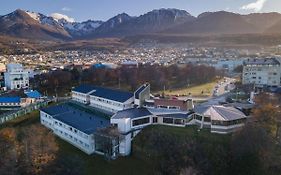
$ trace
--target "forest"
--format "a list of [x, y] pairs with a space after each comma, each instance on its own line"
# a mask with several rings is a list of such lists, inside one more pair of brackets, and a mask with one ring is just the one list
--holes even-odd
[[217, 76], [223, 76], [223, 72], [215, 70], [214, 68], [202, 65], [198, 66], [188, 64], [184, 66], [170, 65], [172, 66], [146, 65], [141, 65], [137, 68], [121, 67], [115, 69], [105, 68], [93, 68], [81, 70], [74, 68], [70, 70], [60, 70], [54, 71], [44, 74], [37, 75], [31, 82], [34, 89], [38, 89], [43, 93], [50, 95], [58, 94], [63, 95], [71, 90], [71, 88], [80, 84], [90, 84], [114, 88], [119, 88], [125, 90], [134, 91], [143, 83], [149, 82], [153, 91], [160, 90], [178, 88], [201, 84], [213, 81], [215, 80]]

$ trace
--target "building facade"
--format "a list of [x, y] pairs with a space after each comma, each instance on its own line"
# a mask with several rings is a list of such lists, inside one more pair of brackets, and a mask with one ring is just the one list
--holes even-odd
[[58, 136], [62, 139], [68, 142], [79, 149], [88, 154], [96, 153], [101, 154], [100, 152], [96, 152], [95, 145], [94, 134], [98, 128], [108, 127], [110, 125], [108, 120], [104, 118], [98, 116], [84, 111], [74, 107], [70, 105], [65, 104], [63, 105], [58, 105], [43, 109], [40, 112], [40, 120], [41, 124], [50, 129]]
[[[70, 102], [46, 108], [40, 110], [40, 119], [42, 124], [52, 130], [58, 136], [88, 154], [106, 154], [110, 152], [110, 156], [116, 157], [117, 155], [128, 156], [131, 152], [131, 143], [135, 136], [144, 128], [150, 125], [164, 125], [178, 127], [186, 127], [192, 125], [196, 125], [200, 128], [209, 128], [211, 132], [223, 134], [230, 133], [235, 131], [243, 126], [247, 117], [241, 112], [233, 107], [215, 106], [202, 106], [194, 108], [194, 110], [187, 110], [187, 103], [181, 100], [179, 104], [171, 101], [166, 102], [160, 102], [165, 106], [173, 106], [172, 108], [146, 107], [143, 105], [150, 97], [149, 85], [142, 86], [133, 93], [86, 85], [79, 86], [72, 91], [72, 101]], [[99, 139], [110, 137], [99, 134], [99, 130], [113, 128], [118, 134], [118, 138], [115, 137], [110, 144], [110, 151], [104, 150], [104, 140]], [[101, 111], [107, 112], [108, 116], [102, 116]]]
[[20, 108], [22, 104], [21, 99], [20, 97], [0, 97], [0, 109], [3, 110], [12, 110]]
[[29, 87], [29, 74], [27, 70], [25, 70], [21, 64], [8, 64], [6, 70], [5, 74], [4, 72], [5, 85], [7, 88], [12, 90], [15, 89], [25, 89]]
[[124, 135], [124, 139], [120, 143], [119, 151], [121, 155], [125, 156], [130, 154], [131, 150], [131, 143], [134, 137], [145, 127], [151, 125], [163, 125], [177, 127], [185, 127], [189, 126], [196, 125], [201, 129], [205, 128], [210, 130], [213, 133], [226, 134], [234, 132], [244, 126], [244, 124], [246, 117], [242, 112], [232, 107], [216, 106], [209, 106], [202, 108], [194, 110], [197, 112], [190, 112], [174, 109], [144, 108], [133, 108], [117, 112], [116, 114], [111, 117], [110, 124], [116, 126], [120, 132], [120, 133]]
[[201, 128], [209, 128], [212, 133], [227, 134], [235, 131], [241, 129], [241, 127], [243, 127], [245, 122], [247, 118], [245, 114], [239, 110], [233, 107], [229, 107], [218, 105], [205, 105], [207, 106], [202, 105], [204, 106], [199, 106], [194, 109], [195, 114], [194, 112], [192, 119], [192, 124], [195, 124]]
[[99, 110], [104, 111], [108, 113], [115, 113], [118, 111], [130, 108], [133, 106], [134, 99], [134, 95], [133, 93], [116, 90], [105, 88], [88, 85], [82, 85], [72, 90], [72, 98], [73, 100], [83, 104], [91, 106]]
[[258, 87], [262, 87], [266, 86], [271, 87], [276, 87], [281, 86], [281, 64], [279, 59], [275, 58], [266, 58], [264, 59], [249, 59], [246, 61], [244, 61], [243, 68], [242, 83], [245, 84], [253, 84]]

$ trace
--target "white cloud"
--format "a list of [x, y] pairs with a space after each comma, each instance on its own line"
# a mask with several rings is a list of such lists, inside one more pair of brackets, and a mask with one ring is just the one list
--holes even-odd
[[69, 17], [65, 15], [58, 13], [54, 13], [50, 15], [52, 17], [56, 20], [58, 21], [60, 19], [64, 19], [69, 22], [75, 22], [74, 18]]
[[65, 7], [64, 7], [60, 10], [65, 11], [71, 11], [71, 8]]
[[264, 6], [264, 4], [268, 1], [266, 0], [256, 0], [256, 2], [250, 3], [245, 5], [240, 8], [243, 10], [252, 10], [256, 12], [258, 12], [262, 10]]

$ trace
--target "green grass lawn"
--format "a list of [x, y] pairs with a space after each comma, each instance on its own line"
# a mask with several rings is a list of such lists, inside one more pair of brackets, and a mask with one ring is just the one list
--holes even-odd
[[19, 117], [13, 120], [7, 122], [1, 125], [0, 124], [0, 129], [6, 127], [17, 127], [26, 126], [36, 123], [40, 122], [39, 121], [39, 111], [37, 110], [35, 111], [34, 111], [25, 115]]
[[[189, 95], [190, 92], [192, 96], [199, 97], [207, 97], [212, 95], [212, 92], [216, 84], [216, 81], [213, 82], [212, 82], [196, 86], [183, 88], [179, 89], [166, 90], [165, 93], [165, 95], [186, 95], [184, 96]], [[203, 94], [202, 92], [203, 90]]]
[[58, 138], [57, 141], [59, 145], [60, 149], [60, 155], [62, 156], [66, 155], [75, 157], [79, 159], [83, 160], [83, 167], [84, 171], [83, 174], [87, 175], [91, 175], [95, 174], [100, 175], [111, 175], [115, 174], [130, 175], [147, 175], [152, 174], [151, 170], [151, 166], [147, 163], [146, 162], [136, 158], [134, 156], [124, 157], [120, 157], [116, 160], [108, 161], [102, 156], [96, 155], [90, 155], [90, 156], [84, 153], [75, 147], [64, 141]]
[[[179, 127], [168, 126], [160, 125], [156, 125], [154, 126], [150, 126], [146, 128], [143, 132], [151, 132], [151, 130], [160, 130], [164, 132], [165, 133], [173, 134], [175, 137], [182, 138], [192, 138], [197, 139], [203, 142], [208, 143], [212, 143], [227, 144], [228, 142], [231, 137], [230, 133], [229, 135], [224, 135], [212, 133], [211, 134], [209, 129], [203, 129], [199, 130], [197, 126]], [[138, 138], [136, 138], [134, 144], [139, 144], [138, 142]]]

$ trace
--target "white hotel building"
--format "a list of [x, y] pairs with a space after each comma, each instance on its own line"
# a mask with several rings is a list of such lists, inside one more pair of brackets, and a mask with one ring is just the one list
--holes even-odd
[[6, 72], [4, 73], [5, 85], [7, 88], [12, 90], [15, 89], [24, 89], [29, 87], [29, 72], [23, 68], [24, 67], [20, 64], [8, 64], [6, 68]]
[[[41, 123], [52, 130], [55, 134], [88, 154], [96, 153], [103, 154], [100, 150], [101, 144], [96, 141], [94, 136], [97, 130], [111, 127], [116, 128], [123, 137], [112, 148], [112, 156], [115, 157], [119, 155], [126, 156], [131, 153], [131, 143], [134, 137], [145, 127], [151, 125], [163, 125], [179, 127], [186, 127], [190, 125], [196, 125], [200, 128], [208, 128], [211, 132], [225, 134], [235, 131], [243, 126], [246, 119], [245, 115], [237, 109], [232, 107], [216, 106], [202, 106], [189, 111], [183, 111], [179, 109], [147, 108], [143, 107], [143, 103], [150, 98], [150, 86], [146, 84], [137, 89], [135, 93], [126, 92], [87, 85], [80, 86], [74, 89], [72, 93], [72, 102], [49, 107], [41, 110], [40, 115]], [[108, 118], [95, 111], [97, 110], [109, 114]]]
[[245, 84], [255, 84], [255, 86], [260, 87], [268, 86], [272, 87], [276, 87], [281, 86], [281, 64], [280, 59], [274, 58], [265, 58], [263, 59], [249, 59], [246, 61], [244, 61], [243, 68], [242, 83]]
[[99, 110], [104, 111], [108, 113], [115, 113], [118, 111], [130, 108], [133, 106], [134, 99], [134, 95], [133, 93], [116, 90], [88, 85], [82, 85], [72, 90], [72, 99], [76, 101], [93, 107]]
[[95, 150], [95, 146], [94, 135], [95, 132], [98, 128], [107, 127], [110, 125], [109, 120], [91, 113], [80, 110], [68, 104], [52, 106], [51, 107], [40, 110], [40, 120], [42, 124], [53, 131], [56, 135], [88, 154], [96, 153], [103, 154]]

